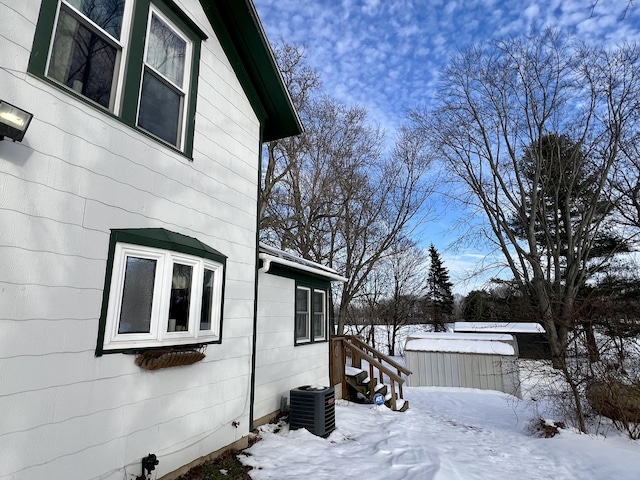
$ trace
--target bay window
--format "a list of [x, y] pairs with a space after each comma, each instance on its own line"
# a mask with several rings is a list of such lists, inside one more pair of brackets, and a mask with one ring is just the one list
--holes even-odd
[[116, 230], [112, 232], [103, 299], [103, 306], [97, 350], [98, 356], [106, 351], [219, 342], [221, 338], [221, 323], [225, 257], [209, 247], [203, 246], [195, 239], [161, 229], [142, 229], [138, 230]]

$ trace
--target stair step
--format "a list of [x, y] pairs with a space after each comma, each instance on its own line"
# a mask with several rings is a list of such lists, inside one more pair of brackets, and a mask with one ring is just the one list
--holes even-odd
[[[409, 402], [405, 400], [396, 398], [396, 407], [395, 411], [400, 412], [405, 412], [409, 407]], [[386, 405], [390, 408], [392, 408], [389, 401], [389, 405]]]
[[374, 388], [375, 393], [380, 393], [380, 394], [385, 396], [386, 397], [388, 391], [388, 387], [386, 384], [378, 383], [380, 384], [376, 384], [375, 389]]
[[[356, 367], [345, 365], [345, 377], [347, 385], [347, 390], [346, 394], [349, 400], [360, 403], [372, 403], [371, 399], [372, 395], [370, 391], [371, 383], [371, 379], [367, 371]], [[377, 383], [374, 387], [374, 393], [378, 393], [384, 396], [385, 400], [385, 405], [389, 408], [393, 409], [391, 403], [392, 397], [390, 385], [382, 383]], [[409, 408], [409, 402], [399, 397], [399, 392], [396, 390], [396, 406], [395, 411], [404, 412]]]
[[353, 367], [348, 367], [348, 365], [345, 369], [345, 373], [348, 378], [353, 378], [358, 385], [368, 385], [370, 380], [368, 373], [364, 370]]

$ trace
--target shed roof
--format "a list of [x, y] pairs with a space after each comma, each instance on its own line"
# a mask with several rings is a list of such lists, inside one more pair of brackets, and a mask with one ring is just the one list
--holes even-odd
[[459, 332], [496, 333], [545, 333], [544, 329], [539, 323], [531, 322], [455, 322], [454, 327], [454, 331]]
[[472, 353], [479, 354], [512, 355], [516, 355], [515, 340], [513, 336], [508, 334], [495, 335], [491, 334], [457, 333], [442, 333], [414, 333], [407, 340], [405, 346], [405, 351], [441, 352], [452, 353]]

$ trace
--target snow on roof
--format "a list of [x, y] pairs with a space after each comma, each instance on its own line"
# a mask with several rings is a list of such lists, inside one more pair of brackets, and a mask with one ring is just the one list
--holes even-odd
[[291, 268], [297, 268], [301, 270], [310, 272], [330, 279], [331, 280], [346, 282], [348, 279], [340, 275], [336, 270], [321, 264], [297, 256], [293, 254], [262, 243], [260, 243], [259, 247], [261, 259], [287, 266]]
[[455, 322], [454, 327], [454, 332], [476, 332], [505, 333], [545, 333], [544, 328], [539, 323], [513, 322]]
[[513, 335], [503, 334], [451, 333], [415, 333], [408, 338], [405, 347], [405, 351], [422, 351], [435, 352], [458, 353], [494, 354], [501, 355], [515, 355], [514, 340]]

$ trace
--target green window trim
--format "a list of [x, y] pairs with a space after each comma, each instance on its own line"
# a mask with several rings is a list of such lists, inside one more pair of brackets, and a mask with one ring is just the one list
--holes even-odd
[[[222, 342], [223, 317], [226, 270], [226, 256], [195, 238], [160, 228], [144, 228], [142, 229], [113, 229], [110, 236], [102, 303], [95, 356], [101, 356], [108, 353], [122, 353], [137, 352], [157, 348], [165, 348], [169, 346], [178, 346], [183, 347], [218, 343]], [[211, 316], [211, 328], [215, 320], [217, 328], [210, 329], [217, 332], [214, 338], [206, 338], [212, 335], [206, 335], [199, 338], [185, 337], [177, 340], [169, 338], [151, 342], [148, 346], [128, 346], [124, 342], [121, 349], [116, 345], [110, 345], [106, 348], [105, 339], [109, 343], [111, 338], [107, 332], [107, 328], [113, 328], [114, 319], [110, 317], [110, 302], [114, 303], [111, 295], [120, 295], [118, 291], [111, 291], [115, 281], [117, 287], [121, 290], [122, 284], [118, 279], [113, 277], [114, 271], [121, 267], [115, 261], [122, 262], [122, 257], [118, 253], [122, 248], [127, 246], [138, 247], [143, 251], [146, 247], [156, 252], [169, 257], [182, 254], [190, 257], [192, 262], [202, 260], [205, 271], [209, 269], [208, 265], [215, 264], [221, 266], [215, 309], [217, 313], [216, 317]], [[193, 328], [198, 329], [197, 325], [202, 325], [202, 319], [189, 316], [189, 325], [194, 322]], [[162, 327], [161, 321], [158, 328]]]
[[[115, 108], [115, 112], [103, 107], [46, 75], [46, 68], [56, 24], [59, 0], [42, 0], [28, 68], [28, 72], [73, 97], [122, 122], [145, 136], [190, 159], [193, 155], [193, 139], [195, 128], [195, 117], [198, 85], [201, 42], [207, 39], [206, 35], [172, 0], [135, 0], [131, 21], [127, 55], [120, 62], [120, 68], [125, 71], [122, 83], [118, 87], [121, 91], [121, 101]], [[187, 103], [184, 107], [185, 124], [184, 141], [180, 148], [149, 133], [137, 125], [137, 116], [143, 68], [146, 29], [151, 5], [173, 22], [192, 43], [192, 53], [189, 84], [187, 88]]]
[[[297, 346], [327, 342], [329, 339], [329, 322], [330, 318], [328, 302], [330, 293], [330, 287], [324, 282], [317, 282], [308, 280], [304, 281], [297, 280], [295, 285], [294, 308], [294, 345]], [[301, 291], [308, 292], [308, 308], [305, 310], [308, 315], [306, 326], [304, 330], [305, 335], [303, 336], [298, 327], [298, 316], [301, 312], [298, 308], [298, 296]], [[318, 313], [317, 294], [321, 294], [322, 298], [322, 306], [321, 310], [323, 314], [322, 321], [322, 334], [317, 334], [316, 314]]]

